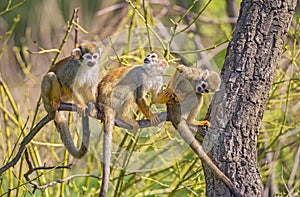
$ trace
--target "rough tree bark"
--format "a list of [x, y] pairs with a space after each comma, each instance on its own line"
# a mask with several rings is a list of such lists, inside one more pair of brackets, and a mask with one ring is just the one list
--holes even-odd
[[[241, 5], [239, 16], [233, 37], [227, 49], [227, 53], [224, 65], [221, 74], [222, 83], [220, 91], [215, 93], [206, 118], [212, 123], [212, 127], [208, 131], [203, 144], [205, 149], [210, 157], [225, 174], [229, 177], [245, 196], [262, 196], [262, 191], [263, 187], [261, 177], [258, 169], [256, 145], [257, 145], [257, 138], [265, 107], [273, 80], [277, 65], [283, 51], [288, 29], [293, 15], [296, 4], [296, 0], [244, 0]], [[207, 196], [233, 196], [225, 185], [213, 176], [212, 172], [204, 164], [204, 169], [206, 181]]]

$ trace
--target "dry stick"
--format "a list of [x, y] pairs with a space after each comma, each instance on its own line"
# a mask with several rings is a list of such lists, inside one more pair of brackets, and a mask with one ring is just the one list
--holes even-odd
[[58, 57], [60, 54], [64, 45], [66, 42], [70, 34], [72, 26], [73, 26], [75, 14], [77, 12], [76, 9], [74, 9], [71, 19], [68, 23], [68, 28], [64, 37], [60, 46], [59, 47], [58, 51], [55, 56], [53, 60], [49, 70], [53, 69], [52, 68], [55, 64], [58, 58]]
[[[29, 175], [36, 171], [40, 170], [44, 170], [59, 169], [66, 169], [64, 168], [71, 169], [72, 164], [74, 163], [69, 164], [65, 166], [48, 166], [48, 167], [44, 165], [43, 167], [38, 167], [34, 168], [32, 163], [29, 158], [29, 155], [27, 150], [25, 150], [25, 159], [28, 165], [28, 170], [24, 175], [25, 179], [31, 184], [33, 185], [34, 189], [43, 189], [43, 186], [39, 186], [38, 183], [33, 182], [33, 180], [37, 179], [39, 177], [37, 177], [32, 180], [30, 180]], [[49, 182], [47, 185], [50, 184]]]
[[[74, 22], [77, 24], [79, 24], [79, 8], [75, 8], [74, 11]], [[78, 27], [79, 26], [75, 25], [75, 31], [74, 29], [75, 33], [75, 39], [74, 43], [75, 41], [74, 45], [76, 49], [78, 46]]]
[[[59, 179], [55, 180], [43, 185], [38, 185], [38, 183], [34, 182], [33, 181], [39, 177], [35, 177], [34, 179], [30, 179], [29, 176], [31, 174], [36, 171], [41, 170], [63, 169], [71, 169], [71, 167], [75, 164], [73, 163], [67, 165], [57, 166], [45, 166], [33, 168], [33, 166], [30, 160], [29, 161], [29, 156], [27, 150], [25, 152], [25, 158], [27, 163], [29, 167], [29, 169], [24, 175], [25, 178], [27, 182], [33, 185], [34, 189], [40, 189], [40, 190], [53, 186], [58, 183], [62, 183], [70, 180], [74, 178], [81, 177], [88, 177], [95, 178], [100, 180], [103, 178], [101, 177], [96, 175], [90, 174], [78, 174], [72, 175], [63, 179]], [[127, 176], [137, 173], [135, 172], [131, 172], [114, 178], [109, 181], [113, 181], [125, 176]]]

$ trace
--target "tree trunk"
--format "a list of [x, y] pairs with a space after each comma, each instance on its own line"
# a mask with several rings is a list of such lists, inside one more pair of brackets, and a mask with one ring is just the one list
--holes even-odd
[[[296, 4], [296, 0], [260, 0], [244, 0], [241, 5], [240, 13], [232, 40], [229, 44], [225, 61], [221, 74], [222, 83], [220, 91], [216, 92], [214, 96], [207, 115], [207, 118], [212, 124], [207, 133], [203, 145], [209, 156], [224, 173], [229, 177], [245, 196], [262, 196], [263, 187], [261, 178], [258, 168], [256, 145], [260, 126], [278, 62], [283, 50], [290, 22], [291, 22]], [[207, 196], [232, 196], [226, 185], [213, 176], [212, 172], [204, 165], [204, 169], [206, 181]]]

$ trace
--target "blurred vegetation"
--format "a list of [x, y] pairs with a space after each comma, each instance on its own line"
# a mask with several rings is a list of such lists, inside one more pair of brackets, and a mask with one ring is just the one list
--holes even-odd
[[[1, 166], [11, 160], [23, 137], [45, 113], [39, 99], [41, 78], [48, 69], [56, 52], [44, 53], [49, 49], [57, 49], [61, 43], [67, 28], [67, 23], [71, 16], [74, 8], [80, 7], [79, 25], [89, 33], [79, 32], [79, 41], [91, 40], [109, 47], [109, 38], [116, 38], [127, 30], [131, 30], [146, 26], [144, 20], [151, 26], [177, 27], [177, 31], [184, 30], [182, 33], [189, 42], [183, 42], [186, 50], [203, 50], [203, 53], [176, 54], [166, 57], [171, 60], [175, 57], [185, 59], [187, 63], [195, 64], [204, 57], [211, 57], [217, 67], [212, 68], [216, 70], [220, 69], [224, 61], [226, 50], [226, 44], [232, 33], [231, 25], [232, 19], [227, 18], [226, 1], [211, 1], [175, 0], [169, 1], [147, 0], [135, 2], [130, 1], [85, 1], [75, 0], [71, 1], [55, 0], [3, 0], [0, 5], [0, 132], [0, 154], [2, 161]], [[121, 161], [112, 172], [109, 196], [205, 196], [205, 182], [200, 160], [182, 141], [170, 124], [166, 123], [159, 127], [140, 131], [134, 135], [118, 128], [114, 134], [114, 143], [127, 153], [116, 148], [114, 152], [116, 164]], [[300, 37], [299, 16], [295, 16], [289, 32], [288, 42], [276, 74], [259, 136], [258, 155], [260, 170], [265, 186], [265, 196], [276, 194], [283, 195], [289, 193], [294, 194], [299, 193], [300, 183], [300, 133], [298, 109], [300, 108], [299, 81], [300, 50], [299, 43]], [[71, 169], [58, 169], [40, 170], [30, 175], [31, 182], [25, 179], [24, 174], [29, 168], [24, 156], [14, 168], [0, 175], [0, 196], [93, 196], [99, 194], [101, 166], [100, 153], [102, 152], [100, 134], [95, 131], [89, 153], [82, 159], [78, 161], [68, 155], [59, 138], [53, 124], [47, 124], [28, 146], [29, 157], [34, 167], [47, 166], [59, 166], [73, 163]], [[141, 49], [121, 57], [124, 64], [132, 63], [137, 64], [142, 61], [141, 55], [148, 52], [142, 45], [136, 47]], [[74, 31], [72, 31], [59, 57], [68, 56], [74, 45]], [[64, 182], [55, 184], [42, 190], [35, 188], [32, 182], [43, 185], [59, 179], [61, 180], [74, 175], [79, 175]], [[139, 157], [145, 160], [144, 167], [140, 165], [133, 152], [141, 153]], [[102, 60], [108, 62], [113, 53], [108, 53]], [[100, 124], [92, 120], [94, 128], [98, 132]], [[175, 151], [174, 155], [164, 150], [164, 146]], [[207, 103], [199, 117], [204, 118]], [[135, 39], [134, 34], [129, 34], [128, 39]], [[166, 78], [173, 74], [170, 70]], [[29, 53], [28, 50], [42, 53]], [[112, 67], [105, 67], [104, 72]], [[156, 110], [163, 110], [160, 105]], [[74, 133], [74, 139], [79, 137]], [[205, 98], [208, 102], [210, 97]]]

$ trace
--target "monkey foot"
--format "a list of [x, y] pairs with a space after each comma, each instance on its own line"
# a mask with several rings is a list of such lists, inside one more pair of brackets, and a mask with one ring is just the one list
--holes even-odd
[[206, 120], [201, 120], [203, 121], [193, 121], [189, 124], [191, 124], [199, 126], [206, 126], [210, 127], [211, 125], [211, 123], [210, 122]]
[[60, 99], [54, 99], [52, 105], [55, 110], [55, 111], [60, 107], [60, 103], [61, 103]]
[[170, 88], [166, 88], [166, 90], [164, 92], [165, 96], [170, 97], [168, 98], [172, 98], [175, 97], [174, 93]]

